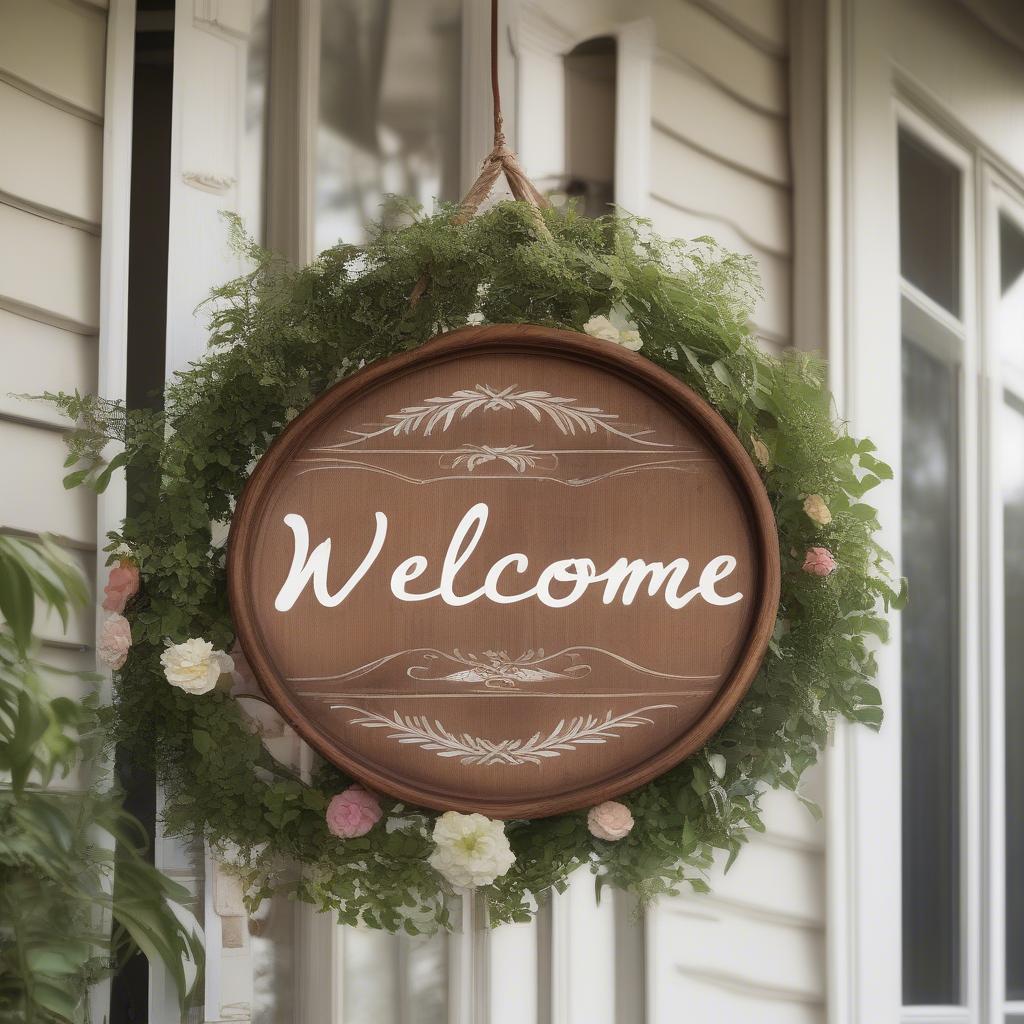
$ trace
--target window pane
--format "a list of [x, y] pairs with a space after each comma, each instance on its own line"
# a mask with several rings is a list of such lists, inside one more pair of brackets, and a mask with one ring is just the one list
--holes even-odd
[[958, 541], [957, 381], [955, 371], [907, 340], [903, 346], [903, 570], [912, 582], [913, 597], [902, 617], [903, 956], [904, 1003], [911, 1004], [950, 1004], [960, 1002], [959, 831]]
[[1004, 512], [1005, 681], [1006, 777], [1006, 968], [1007, 999], [1024, 1001], [1024, 872], [1020, 869], [1024, 861], [1024, 745], [1020, 741], [1024, 720], [1024, 631], [1021, 627], [1024, 608], [1024, 413], [1008, 403], [1004, 407], [999, 442], [1000, 446]]
[[317, 155], [315, 243], [318, 251], [341, 240], [352, 243], [364, 242], [366, 225], [381, 218], [381, 205], [388, 193], [412, 197], [430, 208], [435, 199], [459, 199], [461, 43], [461, 0], [393, 0], [389, 3], [361, 0], [333, 0], [322, 5], [321, 63]]
[[899, 188], [901, 273], [904, 278], [955, 315], [960, 315], [960, 255], [961, 175], [959, 169], [941, 157], [906, 131], [899, 131]]
[[600, 216], [608, 213], [614, 200], [614, 151], [616, 103], [617, 47], [614, 37], [599, 37], [580, 44], [565, 57], [566, 193], [578, 200], [581, 211], [589, 216]]
[[1001, 296], [998, 314], [998, 326], [1000, 350], [1002, 358], [1019, 369], [1024, 370], [1024, 232], [1013, 222], [1004, 216], [1000, 220], [1000, 272]]
[[447, 991], [448, 961], [447, 935], [442, 932], [429, 936], [391, 935], [376, 929], [345, 927], [343, 941], [342, 970], [343, 1021], [347, 1024], [443, 1024], [449, 1021]]

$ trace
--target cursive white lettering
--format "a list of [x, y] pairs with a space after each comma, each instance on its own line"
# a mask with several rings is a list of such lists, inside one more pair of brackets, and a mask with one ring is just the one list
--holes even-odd
[[[391, 594], [402, 602], [418, 602], [438, 598], [451, 607], [461, 607], [482, 599], [504, 606], [534, 598], [549, 608], [563, 608], [578, 602], [591, 587], [603, 583], [602, 601], [606, 606], [619, 600], [625, 607], [632, 604], [646, 583], [646, 594], [653, 598], [660, 593], [672, 609], [681, 609], [698, 596], [711, 606], [727, 606], [742, 600], [743, 593], [720, 594], [715, 587], [733, 573], [738, 563], [733, 555], [716, 555], [703, 567], [697, 586], [681, 591], [691, 563], [681, 556], [667, 563], [620, 557], [601, 573], [591, 558], [572, 557], [556, 560], [540, 571], [535, 585], [517, 593], [504, 593], [498, 588], [502, 578], [511, 568], [521, 577], [530, 569], [528, 555], [518, 552], [499, 557], [487, 571], [483, 585], [462, 595], [456, 592], [456, 581], [480, 543], [489, 515], [488, 504], [481, 502], [469, 509], [456, 527], [442, 562], [438, 587], [417, 593], [409, 590], [410, 583], [423, 577], [429, 567], [427, 556], [414, 554], [398, 564], [390, 577]], [[325, 607], [335, 607], [348, 598], [379, 557], [388, 533], [388, 517], [378, 510], [374, 537], [365, 557], [338, 592], [331, 594], [327, 586], [332, 540], [327, 537], [309, 554], [309, 531], [303, 516], [289, 512], [283, 520], [293, 533], [294, 551], [289, 574], [274, 603], [279, 611], [289, 611], [311, 580], [315, 599]], [[557, 585], [568, 585], [568, 592], [557, 594], [552, 592]]]

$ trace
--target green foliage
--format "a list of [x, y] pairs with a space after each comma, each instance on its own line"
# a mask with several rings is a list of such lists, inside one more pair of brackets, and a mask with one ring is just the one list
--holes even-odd
[[[168, 384], [165, 413], [132, 413], [80, 396], [49, 396], [81, 423], [70, 444], [88, 483], [102, 476], [102, 449], [109, 439], [123, 443], [138, 510], [111, 539], [111, 550], [127, 548], [140, 567], [144, 591], [130, 611], [135, 644], [119, 680], [113, 727], [141, 760], [155, 749], [156, 767], [169, 795], [166, 821], [171, 830], [239, 844], [252, 901], [283, 886], [281, 864], [298, 860], [306, 866], [293, 894], [349, 921], [412, 931], [448, 925], [445, 882], [426, 864], [434, 812], [388, 805], [391, 832], [381, 824], [365, 838], [340, 842], [327, 832], [323, 806], [349, 780], [325, 766], [310, 787], [273, 763], [225, 693], [190, 696], [165, 684], [158, 658], [166, 641], [201, 636], [226, 649], [235, 637], [226, 599], [224, 551], [213, 526], [225, 523], [255, 461], [294, 415], [325, 389], [366, 364], [471, 322], [528, 322], [579, 331], [593, 315], [622, 310], [640, 329], [644, 354], [713, 403], [749, 451], [763, 444], [770, 456], [762, 473], [778, 522], [783, 574], [778, 629], [747, 699], [707, 749], [625, 798], [638, 823], [618, 844], [594, 840], [581, 813], [507, 824], [517, 863], [485, 892], [493, 921], [524, 920], [551, 888], [562, 889], [571, 871], [587, 864], [601, 884], [620, 886], [646, 899], [689, 885], [701, 891], [714, 848], [736, 856], [751, 829], [763, 830], [758, 801], [766, 786], [797, 789], [802, 772], [817, 759], [836, 715], [877, 728], [882, 718], [871, 641], [886, 634], [885, 610], [903, 599], [888, 582], [885, 553], [875, 544], [876, 514], [861, 498], [890, 473], [868, 442], [855, 440], [833, 423], [820, 365], [803, 355], [768, 356], [757, 347], [746, 326], [759, 291], [751, 259], [723, 252], [709, 239], [684, 242], [660, 240], [641, 222], [618, 216], [591, 220], [569, 213], [544, 212], [551, 238], [537, 238], [529, 209], [506, 201], [462, 226], [453, 226], [448, 209], [398, 230], [379, 230], [365, 248], [339, 245], [299, 270], [249, 244], [236, 221], [235, 240], [252, 261], [252, 272], [216, 290], [210, 304], [211, 352]], [[824, 580], [801, 572], [803, 553], [813, 544], [830, 548], [840, 568]], [[818, 527], [802, 510], [807, 494], [821, 494], [833, 513], [831, 524]], [[417, 305], [407, 299], [425, 271], [430, 285]], [[711, 753], [726, 759], [722, 778], [712, 768]]]
[[[187, 990], [184, 961], [201, 962], [202, 950], [197, 938], [179, 921], [170, 905], [188, 899], [188, 893], [147, 864], [142, 855], [144, 833], [113, 792], [63, 792], [50, 784], [97, 747], [97, 722], [93, 702], [46, 695], [45, 677], [65, 674], [34, 659], [32, 636], [36, 599], [57, 612], [66, 626], [70, 606], [87, 602], [86, 582], [52, 542], [0, 538], [0, 769], [11, 781], [0, 789], [0, 1022], [80, 1022], [88, 1020], [87, 988], [139, 949], [168, 965], [184, 999]], [[112, 921], [112, 935], [104, 933]]]

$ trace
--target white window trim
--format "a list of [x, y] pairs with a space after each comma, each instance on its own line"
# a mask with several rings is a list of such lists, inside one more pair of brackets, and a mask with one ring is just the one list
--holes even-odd
[[955, 1008], [903, 1007], [903, 1020], [933, 1019], [937, 1009], [970, 1022], [981, 1020], [981, 814], [985, 797], [981, 787], [981, 597], [982, 576], [980, 447], [979, 358], [981, 339], [977, 309], [978, 215], [976, 160], [970, 149], [937, 126], [938, 119], [927, 116], [903, 94], [897, 74], [895, 107], [898, 129], [906, 131], [961, 171], [960, 280], [961, 311], [959, 318], [948, 312], [904, 279], [900, 278], [902, 334], [958, 370], [958, 512], [960, 636], [959, 640], [960, 739], [961, 1003]]
[[982, 168], [980, 194], [983, 258], [993, 270], [986, 278], [982, 304], [985, 344], [982, 352], [981, 401], [986, 430], [983, 452], [983, 506], [986, 510], [983, 540], [989, 572], [984, 595], [986, 606], [984, 649], [986, 656], [984, 782], [986, 796], [984, 830], [986, 854], [983, 870], [983, 947], [985, 952], [984, 1005], [994, 1020], [1010, 1013], [1024, 1014], [1024, 1002], [1006, 999], [1006, 936], [1005, 923], [1006, 889], [1005, 828], [1006, 806], [1005, 771], [1004, 572], [1003, 508], [998, 450], [994, 444], [1007, 394], [1024, 408], [1024, 377], [1002, 361], [997, 327], [1000, 301], [999, 268], [1001, 264], [999, 241], [999, 219], [1005, 215], [1024, 233], [1024, 183], [1012, 181], [988, 163]]
[[[97, 394], [106, 399], [123, 401], [126, 397], [129, 230], [130, 217], [135, 36], [135, 3], [131, 0], [110, 0], [106, 31], [101, 210], [102, 238], [100, 256], [98, 362]], [[105, 579], [107, 533], [119, 528], [125, 514], [127, 490], [124, 473], [116, 473], [97, 501], [96, 542], [96, 580]], [[109, 1014], [110, 982], [107, 978], [89, 990], [90, 1013], [95, 1020], [106, 1020]], [[103, 669], [99, 697], [103, 705], [111, 700], [111, 672]], [[95, 624], [98, 637], [105, 614], [97, 603]], [[162, 970], [161, 965], [152, 965], [151, 971]]]
[[[828, 315], [830, 382], [839, 414], [849, 422], [853, 433], [871, 436], [900, 479], [901, 425], [891, 414], [901, 403], [899, 266], [898, 261], [895, 112], [892, 108], [891, 71], [886, 59], [885, 19], [878, 0], [828, 0], [826, 88], [826, 191], [829, 304]], [[827, 763], [827, 957], [830, 1024], [879, 1024], [899, 1020], [901, 994], [900, 899], [900, 622], [893, 618], [891, 642], [877, 650], [879, 677], [885, 705], [885, 722], [878, 734], [840, 724]], [[884, 545], [900, 560], [900, 493], [891, 485], [875, 492]], [[892, 168], [893, 174], [879, 176], [878, 168]]]

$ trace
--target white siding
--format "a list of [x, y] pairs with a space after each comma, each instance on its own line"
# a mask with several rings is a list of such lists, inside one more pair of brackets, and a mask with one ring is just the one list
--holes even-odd
[[742, 0], [693, 0], [687, 3], [655, 4], [659, 16], [652, 90], [651, 214], [657, 229], [683, 237], [707, 233], [734, 250], [754, 255], [762, 271], [766, 291], [753, 316], [753, 326], [762, 341], [775, 350], [792, 342], [792, 218], [786, 51], [787, 21], [784, 3], [753, 4]]
[[[0, 154], [0, 472], [9, 485], [0, 490], [0, 531], [22, 536], [52, 533], [93, 583], [96, 546], [96, 500], [89, 492], [63, 490], [65, 450], [61, 434], [62, 421], [49, 408], [16, 397], [46, 391], [96, 389], [102, 159], [102, 122], [107, 14], [102, 5], [62, 0], [0, 0], [0, 121], [5, 139]], [[41, 618], [36, 627], [47, 648], [46, 658], [70, 669], [93, 669], [94, 609], [76, 609], [65, 633], [56, 617]]]
[[[752, 324], [763, 344], [775, 352], [793, 342], [793, 218], [787, 54], [789, 33], [786, 0], [692, 0], [654, 5], [659, 13], [652, 99], [651, 219], [660, 232], [685, 238], [708, 233], [729, 248], [756, 257], [766, 290]], [[661, 902], [649, 915], [647, 958], [650, 1024], [669, 1024], [680, 1019], [756, 1021], [760, 1024], [823, 1024], [826, 1010], [824, 829], [789, 793], [769, 793], [765, 799], [767, 835], [754, 835], [728, 874], [712, 871], [713, 896], [691, 895]]]
[[105, 67], [106, 12], [101, 9], [71, 0], [0, 0], [0, 78], [18, 85], [49, 103], [75, 110], [97, 123], [102, 121]]

